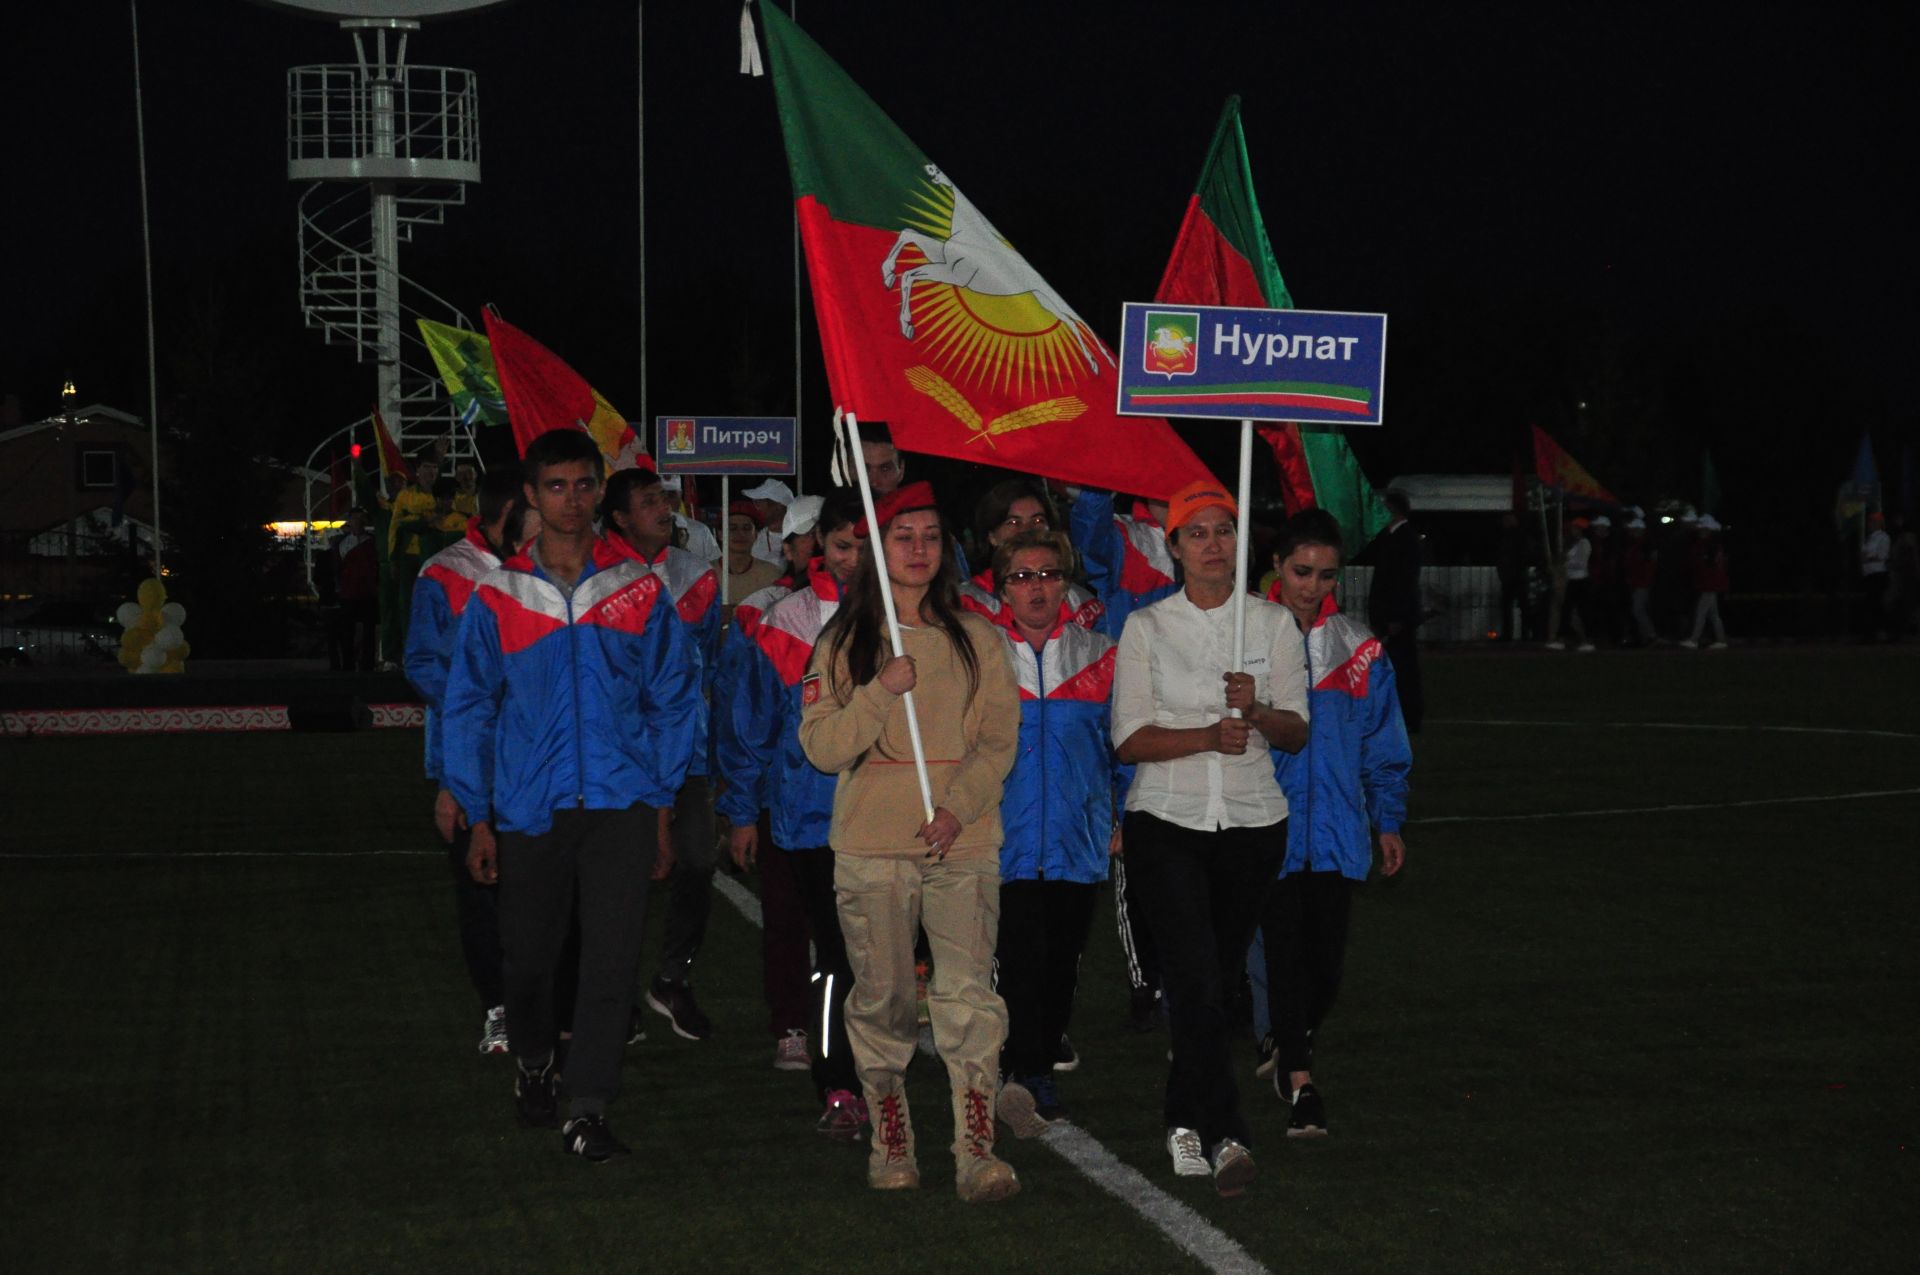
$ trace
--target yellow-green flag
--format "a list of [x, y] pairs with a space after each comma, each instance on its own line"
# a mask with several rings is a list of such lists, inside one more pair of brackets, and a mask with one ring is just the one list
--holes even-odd
[[421, 333], [464, 424], [482, 423], [492, 425], [505, 424], [508, 419], [504, 396], [488, 339], [486, 335], [423, 319], [417, 320]]

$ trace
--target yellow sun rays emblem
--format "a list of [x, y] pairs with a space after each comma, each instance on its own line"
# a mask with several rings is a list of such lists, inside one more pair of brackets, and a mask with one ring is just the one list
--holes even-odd
[[[991, 295], [929, 279], [914, 286], [910, 306], [917, 344], [952, 377], [966, 384], [1003, 394], [1048, 393], [1074, 385], [1086, 369], [1080, 342], [1064, 321], [1041, 307], [1030, 293]], [[905, 227], [944, 241], [953, 236], [954, 188], [923, 179], [903, 212]], [[929, 260], [915, 245], [901, 250], [897, 270], [904, 272]], [[1002, 237], [999, 241], [1012, 253], [1013, 247]]]

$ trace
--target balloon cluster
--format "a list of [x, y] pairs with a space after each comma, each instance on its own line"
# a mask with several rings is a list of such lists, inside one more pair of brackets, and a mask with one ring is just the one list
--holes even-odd
[[116, 619], [124, 628], [118, 660], [130, 672], [138, 674], [182, 672], [190, 650], [182, 629], [187, 611], [179, 604], [166, 601], [165, 585], [159, 578], [149, 578], [139, 585], [135, 601], [123, 603], [116, 612]]

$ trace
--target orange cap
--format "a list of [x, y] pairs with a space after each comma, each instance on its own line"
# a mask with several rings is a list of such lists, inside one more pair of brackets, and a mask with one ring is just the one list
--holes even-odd
[[1217, 507], [1224, 509], [1237, 520], [1238, 512], [1236, 502], [1217, 481], [1209, 479], [1191, 482], [1174, 493], [1168, 503], [1166, 530], [1171, 535], [1203, 509]]

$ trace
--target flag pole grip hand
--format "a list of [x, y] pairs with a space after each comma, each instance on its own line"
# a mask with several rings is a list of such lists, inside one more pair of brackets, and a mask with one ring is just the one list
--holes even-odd
[[[846, 467], [852, 469], [860, 492], [869, 533], [869, 550], [879, 577], [880, 593], [886, 618], [891, 649], [896, 659], [905, 657], [899, 622], [886, 570], [884, 551], [880, 546], [881, 535], [869, 479], [864, 466], [857, 418], [854, 413], [836, 409], [836, 421], [844, 421], [849, 443]], [[935, 819], [935, 810], [915, 704], [911, 689], [901, 695], [906, 714], [913, 757], [926, 822], [931, 825]]]

